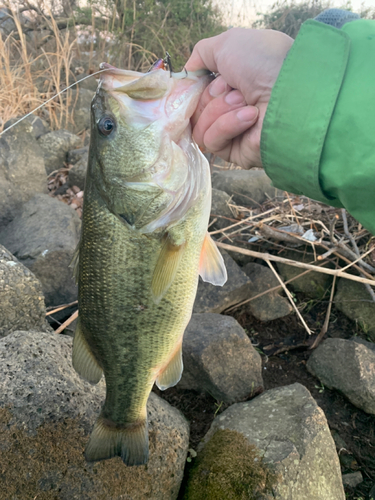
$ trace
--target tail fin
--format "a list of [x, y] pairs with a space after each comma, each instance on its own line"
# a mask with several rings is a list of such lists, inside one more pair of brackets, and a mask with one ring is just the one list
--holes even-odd
[[125, 464], [129, 466], [147, 464], [149, 455], [148, 432], [147, 420], [137, 422], [118, 427], [111, 421], [100, 416], [95, 424], [85, 451], [85, 457], [87, 461], [92, 462], [111, 458], [115, 456], [120, 456]]

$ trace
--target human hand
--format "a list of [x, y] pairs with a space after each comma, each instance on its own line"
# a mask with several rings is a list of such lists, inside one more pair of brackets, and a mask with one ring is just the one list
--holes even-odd
[[192, 119], [193, 136], [198, 144], [227, 161], [233, 162], [245, 168], [262, 166], [260, 154], [260, 140], [263, 121], [271, 94], [272, 89], [288, 51], [292, 45], [293, 39], [283, 33], [272, 30], [254, 30], [239, 28], [233, 28], [218, 36], [202, 40], [196, 44], [192, 54], [186, 65], [188, 72], [204, 68], [220, 75], [205, 89]]

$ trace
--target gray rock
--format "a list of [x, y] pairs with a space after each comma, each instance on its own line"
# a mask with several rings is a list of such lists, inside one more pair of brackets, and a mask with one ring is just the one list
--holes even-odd
[[[228, 255], [242, 268], [243, 267], [247, 264], [254, 261], [255, 259], [254, 257], [233, 251], [227, 251]], [[236, 246], [246, 249], [252, 249], [250, 245], [248, 243], [241, 240], [237, 240], [239, 241], [236, 241]], [[256, 248], [257, 252], [260, 249]]]
[[72, 90], [72, 97], [70, 103], [70, 108], [72, 111], [72, 116], [73, 124], [68, 124], [67, 127], [70, 130], [75, 133], [79, 133], [86, 129], [90, 128], [91, 112], [91, 102], [95, 92], [91, 90], [81, 87], [79, 90], [75, 89]]
[[68, 163], [73, 165], [77, 163], [84, 155], [88, 154], [89, 148], [88, 146], [84, 146], [84, 147], [76, 149], [69, 151], [67, 159]]
[[[254, 317], [262, 321], [269, 321], [286, 316], [292, 312], [293, 308], [287, 298], [280, 296], [279, 291], [275, 291], [266, 294], [248, 303], [246, 307]], [[243, 267], [243, 271], [248, 275], [251, 280], [250, 292], [250, 296], [253, 297], [265, 291], [280, 285], [280, 284], [273, 272], [268, 268], [256, 263], [249, 263]]]
[[[32, 127], [32, 131], [35, 139], [39, 139], [43, 135], [49, 132], [50, 129], [46, 121], [35, 115], [29, 115], [24, 118], [24, 121], [28, 122]], [[17, 117], [9, 120], [5, 123], [4, 128], [5, 129], [12, 125], [23, 117]]]
[[184, 371], [178, 387], [210, 393], [216, 400], [230, 403], [242, 401], [262, 391], [263, 387], [261, 358], [259, 354], [254, 348], [248, 336], [234, 318], [217, 314], [210, 314], [193, 314], [190, 322], [185, 332], [183, 342], [183, 355]]
[[219, 313], [231, 306], [249, 297], [249, 287], [252, 282], [236, 263], [226, 252], [222, 251], [223, 258], [227, 269], [228, 279], [224, 286], [215, 286], [200, 279], [196, 298], [193, 310], [194, 313]]
[[362, 482], [363, 482], [363, 477], [360, 471], [356, 471], [358, 472], [344, 474], [342, 477], [343, 484], [346, 486], [351, 486], [349, 487], [354, 488], [357, 486]]
[[364, 285], [347, 279], [339, 279], [337, 285], [337, 290], [334, 299], [334, 303], [336, 308], [352, 320], [356, 321], [370, 338], [375, 341], [375, 305]]
[[47, 188], [46, 175], [42, 150], [35, 139], [33, 129], [29, 122], [23, 121], [2, 135], [0, 139], [0, 230], [13, 219], [18, 209], [27, 201], [37, 193], [47, 192]]
[[[321, 299], [329, 288], [332, 282], [332, 276], [314, 271], [312, 271], [299, 278], [294, 280], [289, 286], [295, 291], [304, 293], [308, 297], [314, 299]], [[278, 270], [283, 280], [287, 281], [307, 271], [287, 264], [277, 263]], [[314, 262], [314, 256], [309, 250], [304, 253], [297, 252], [292, 250], [283, 251], [282, 257], [310, 264]], [[332, 267], [329, 263], [325, 267]]]
[[233, 196], [234, 203], [243, 206], [257, 207], [268, 199], [273, 199], [282, 193], [271, 185], [271, 181], [263, 170], [224, 170], [219, 172], [214, 172], [212, 176], [212, 187], [218, 190], [225, 191], [228, 195]]
[[[17, 27], [13, 18], [14, 16], [11, 10], [5, 7], [0, 7], [0, 34], [2, 34], [6, 37], [12, 33], [12, 32], [17, 33]], [[19, 19], [23, 24], [27, 23], [27, 19], [23, 13], [19, 12], [17, 14]]]
[[8, 335], [18, 329], [31, 330], [49, 331], [49, 327], [46, 321], [46, 311], [41, 284], [31, 272], [29, 269], [24, 266], [4, 247], [0, 244], [0, 338]]
[[38, 142], [42, 149], [45, 163], [45, 168], [48, 175], [55, 170], [63, 167], [63, 163], [67, 161], [68, 152], [72, 149], [81, 146], [81, 139], [77, 136], [67, 130], [59, 130], [57, 131], [53, 131], [46, 134], [41, 137]]
[[[150, 460], [146, 466], [126, 467], [119, 457], [90, 465], [84, 461], [83, 453], [87, 440], [105, 397], [105, 387], [104, 378], [97, 386], [92, 386], [79, 377], [71, 366], [72, 338], [40, 333], [15, 332], [0, 341], [0, 361], [3, 368], [0, 383], [0, 426], [2, 451], [7, 450], [0, 455], [3, 486], [7, 485], [8, 498], [32, 498], [43, 495], [41, 491], [49, 491], [51, 497], [63, 500], [88, 500], [115, 499], [142, 500], [151, 498], [157, 500], [176, 500], [182, 479], [189, 441], [189, 429], [186, 421], [179, 411], [152, 393], [147, 406], [149, 426]], [[32, 481], [26, 481], [24, 477], [32, 477]], [[21, 458], [26, 453], [26, 459]]]
[[78, 161], [69, 171], [68, 181], [70, 186], [78, 186], [82, 190], [84, 190], [88, 161], [88, 151], [82, 155], [82, 156]]
[[354, 405], [368, 413], [375, 414], [375, 351], [362, 343], [336, 338], [328, 338], [314, 350], [307, 363], [307, 369], [323, 383], [326, 387], [336, 389], [343, 393]]
[[67, 205], [47, 195], [39, 194], [24, 205], [20, 213], [0, 234], [0, 242], [19, 260], [32, 271], [41, 283], [47, 306], [69, 303], [77, 299], [77, 287], [72, 277], [72, 270], [68, 267], [70, 263], [79, 240], [81, 222], [75, 211]]
[[215, 419], [203, 442], [198, 449], [198, 453], [218, 429], [227, 429], [239, 432], [261, 451], [265, 461], [280, 474], [280, 481], [274, 489], [272, 498], [280, 500], [344, 500], [345, 496], [342, 484], [340, 467], [334, 444], [323, 412], [318, 406], [307, 389], [296, 382], [295, 384], [270, 390], [248, 402], [235, 404], [231, 406]]
[[[222, 229], [232, 224], [233, 224], [233, 220], [228, 219], [235, 219], [237, 214], [234, 214], [228, 205], [231, 198], [226, 192], [215, 189], [212, 189], [212, 195], [211, 216], [210, 221], [211, 223], [214, 219], [218, 219], [210, 226], [210, 230], [217, 230]], [[230, 202], [233, 204], [235, 202]]]
[[[84, 80], [80, 83], [78, 85], [80, 90], [81, 89], [85, 89], [90, 90], [92, 94], [96, 92], [98, 85], [98, 81], [95, 79], [99, 76], [97, 75], [95, 76], [91, 76], [91, 78], [88, 78]], [[84, 74], [80, 74], [77, 78], [77, 80], [81, 80], [89, 75], [86, 73], [82, 73]]]

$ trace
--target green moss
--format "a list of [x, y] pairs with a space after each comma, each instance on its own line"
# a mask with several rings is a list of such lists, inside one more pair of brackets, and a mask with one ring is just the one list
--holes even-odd
[[261, 456], [259, 451], [255, 446], [250, 444], [243, 435], [235, 431], [227, 430], [218, 430], [207, 444], [199, 455], [189, 474], [184, 500], [259, 500], [272, 493], [272, 489], [279, 480], [278, 476], [272, 472]]

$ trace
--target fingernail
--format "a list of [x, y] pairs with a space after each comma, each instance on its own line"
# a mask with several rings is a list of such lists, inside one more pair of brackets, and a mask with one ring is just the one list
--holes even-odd
[[230, 105], [240, 104], [241, 103], [245, 103], [244, 97], [243, 96], [241, 92], [237, 90], [236, 90], [229, 92], [225, 98], [225, 102]]
[[217, 97], [225, 92], [229, 89], [229, 87], [222, 77], [219, 76], [212, 82], [209, 88], [209, 92], [212, 97]]
[[259, 109], [255, 107], [251, 106], [239, 110], [236, 116], [239, 120], [243, 122], [253, 122], [257, 117], [259, 113]]

